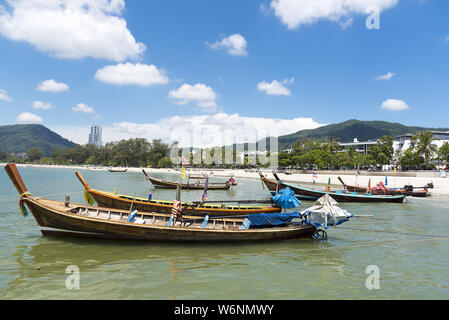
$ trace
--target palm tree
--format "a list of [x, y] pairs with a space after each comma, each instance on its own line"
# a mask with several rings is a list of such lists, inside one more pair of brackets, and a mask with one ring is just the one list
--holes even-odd
[[354, 159], [356, 155], [357, 152], [355, 148], [351, 146], [347, 150], [347, 154], [348, 160], [351, 165], [354, 165]]
[[326, 149], [332, 154], [337, 151], [340, 150], [340, 145], [338, 142], [339, 138], [334, 138], [332, 135], [331, 137], [330, 135], [329, 140], [326, 144]]
[[438, 149], [437, 145], [432, 142], [439, 139], [433, 137], [433, 133], [430, 131], [422, 131], [424, 132], [419, 132], [411, 138], [412, 142], [416, 149], [418, 153], [423, 155], [425, 160], [426, 167], [428, 167], [430, 161], [438, 150]]

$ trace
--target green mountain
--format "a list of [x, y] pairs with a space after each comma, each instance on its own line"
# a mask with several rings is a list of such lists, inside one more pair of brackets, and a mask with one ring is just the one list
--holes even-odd
[[302, 130], [292, 134], [281, 136], [278, 139], [279, 148], [280, 150], [288, 148], [296, 141], [303, 138], [309, 138], [321, 140], [326, 140], [331, 136], [339, 138], [339, 143], [352, 142], [355, 137], [360, 141], [366, 141], [380, 138], [384, 135], [389, 135], [394, 137], [398, 135], [410, 133], [414, 134], [419, 131], [426, 130], [449, 131], [449, 128], [428, 128], [403, 125], [399, 123], [394, 123], [383, 121], [371, 121], [349, 120], [344, 122], [324, 126], [314, 129]]
[[50, 155], [53, 149], [74, 148], [76, 144], [64, 138], [42, 125], [34, 124], [28, 124], [26, 125], [12, 125], [0, 126], [0, 150], [9, 153], [18, 153], [25, 152], [32, 148], [40, 148], [46, 156]]

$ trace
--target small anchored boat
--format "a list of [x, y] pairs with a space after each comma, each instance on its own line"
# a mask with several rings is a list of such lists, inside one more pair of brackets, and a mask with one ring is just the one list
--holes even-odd
[[[427, 188], [434, 187], [431, 183], [421, 189], [417, 190], [412, 186], [404, 186], [404, 188], [389, 188], [381, 182], [375, 187], [370, 189], [370, 193], [376, 195], [402, 195], [416, 197], [424, 197], [431, 196]], [[368, 190], [368, 187], [366, 188], [358, 186], [353, 186], [345, 184], [341, 177], [338, 177], [339, 180], [346, 189], [351, 192], [364, 193]]]
[[321, 191], [288, 184], [280, 180], [276, 181], [267, 179], [262, 173], [259, 173], [263, 182], [273, 194], [282, 189], [288, 187], [294, 191], [296, 197], [301, 200], [310, 200], [315, 201], [328, 193], [335, 200], [339, 202], [351, 202], [374, 203], [383, 202], [398, 203], [402, 203], [406, 196], [404, 195], [382, 195], [360, 194], [343, 190], [331, 191]]
[[[294, 222], [294, 218], [300, 217], [300, 213], [265, 215], [264, 219], [258, 215], [251, 215], [244, 219], [221, 218], [217, 219], [211, 219], [207, 217], [184, 216], [174, 220], [174, 214], [168, 214], [122, 210], [71, 203], [68, 199], [64, 202], [33, 196], [26, 187], [14, 163], [8, 165], [4, 168], [20, 195], [20, 205], [23, 216], [27, 214], [26, 206], [30, 209], [43, 234], [49, 236], [69, 236], [95, 238], [159, 241], [184, 241], [207, 242], [227, 241], [232, 242], [285, 240], [303, 237], [312, 237], [317, 231], [316, 227], [302, 220]], [[178, 210], [174, 205], [173, 210]], [[253, 221], [251, 217], [257, 217]]]
[[[274, 206], [272, 200], [247, 200], [237, 201], [212, 201], [182, 202], [183, 213], [192, 215], [233, 216], [263, 213], [273, 213], [282, 211], [281, 207]], [[75, 174], [87, 192], [99, 206], [121, 209], [133, 209], [150, 212], [170, 213], [172, 209], [172, 201], [148, 199], [136, 197], [92, 189], [87, 183], [79, 171]], [[241, 205], [239, 203], [268, 203], [271, 205]]]
[[[151, 177], [143, 170], [142, 170], [145, 175], [150, 182], [157, 188], [172, 189], [176, 189], [178, 184], [177, 182], [166, 181]], [[213, 183], [209, 183], [208, 190], [228, 190], [231, 186], [236, 184], [234, 179], [234, 184], [231, 179], [224, 183], [215, 184]], [[190, 183], [189, 179], [187, 184], [183, 183], [181, 185], [181, 189], [188, 190], [204, 190], [204, 184], [198, 181], [194, 183]]]
[[111, 172], [127, 172], [128, 169], [126, 168], [116, 168], [108, 167], [108, 171]]

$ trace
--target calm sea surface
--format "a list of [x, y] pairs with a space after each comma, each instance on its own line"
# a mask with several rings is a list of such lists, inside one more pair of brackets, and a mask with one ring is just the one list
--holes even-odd
[[[32, 215], [22, 218], [18, 206], [18, 195], [2, 167], [0, 177], [0, 299], [449, 299], [449, 197], [432, 197], [428, 199], [409, 198], [405, 204], [340, 204], [354, 215], [373, 215], [373, 218], [360, 217], [328, 231], [329, 241], [301, 240], [254, 244], [164, 244], [43, 237]], [[33, 194], [63, 201], [69, 194], [72, 202], [85, 203], [81, 186], [72, 169], [19, 168], [26, 185]], [[120, 193], [146, 197], [149, 187], [142, 173], [112, 173], [85, 169], [83, 175], [92, 187], [113, 192], [116, 187]], [[238, 186], [231, 191], [208, 191], [209, 199], [255, 199], [267, 197], [268, 193], [259, 180], [237, 179]], [[76, 264], [80, 271], [80, 290], [66, 289], [66, 267]], [[380, 290], [367, 290], [365, 283], [367, 278], [366, 267], [376, 265], [380, 271]], [[153, 198], [173, 200], [175, 190], [161, 191], [157, 189], [153, 193]], [[202, 191], [183, 191], [183, 200], [200, 200]], [[159, 178], [176, 179], [177, 175], [153, 174]], [[301, 209], [305, 209], [313, 203], [302, 201]], [[210, 181], [225, 181], [217, 177]]]

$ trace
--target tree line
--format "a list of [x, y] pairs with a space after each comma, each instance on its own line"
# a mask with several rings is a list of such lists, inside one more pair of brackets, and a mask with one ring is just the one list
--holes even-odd
[[32, 163], [62, 165], [89, 165], [145, 167], [149, 166], [154, 167], [171, 167], [172, 165], [169, 156], [171, 145], [164, 143], [159, 139], [155, 139], [150, 142], [142, 138], [132, 138], [134, 139], [123, 140], [116, 142], [110, 142], [100, 147], [92, 145], [79, 145], [73, 148], [61, 149], [54, 149], [49, 157], [44, 157], [43, 150], [36, 148], [32, 148], [26, 152], [26, 157], [22, 158], [14, 154], [0, 153], [0, 161], [14, 162], [19, 163]]
[[[370, 146], [367, 154], [359, 152], [354, 147], [342, 148], [338, 138], [331, 137], [325, 142], [319, 140], [303, 138], [293, 143], [291, 152], [282, 152], [270, 155], [278, 157], [278, 166], [282, 168], [313, 169], [341, 169], [352, 170], [357, 168], [364, 169], [374, 166], [390, 165], [394, 164], [403, 168], [416, 169], [432, 168], [431, 160], [437, 160], [443, 164], [449, 164], [449, 143], [444, 143], [439, 149], [435, 143], [435, 139], [430, 131], [418, 133], [412, 137], [410, 147], [398, 154], [394, 154], [393, 137], [388, 135], [380, 138], [375, 145]], [[170, 145], [156, 138], [149, 143], [146, 139], [135, 138], [116, 142], [110, 142], [101, 147], [90, 145], [80, 145], [73, 148], [53, 150], [50, 157], [44, 157], [43, 151], [37, 148], [33, 148], [27, 151], [25, 159], [16, 155], [0, 152], [0, 161], [23, 163], [31, 163], [65, 165], [90, 165], [148, 167], [168, 168], [181, 163], [173, 164], [170, 157], [170, 151], [178, 146], [176, 142]], [[187, 158], [189, 163], [194, 167], [206, 167], [243, 168], [254, 167], [245, 155], [242, 160], [234, 149], [230, 155], [231, 159], [226, 159], [225, 147], [210, 149], [197, 149], [195, 156], [192, 151]], [[270, 165], [266, 161], [262, 162], [257, 158], [255, 167], [262, 167]], [[205, 156], [210, 158], [221, 159], [220, 161], [204, 161]], [[198, 157], [199, 152], [200, 161], [195, 164], [194, 157]], [[178, 156], [182, 156], [182, 150], [178, 149]], [[269, 151], [266, 156], [270, 157]]]
[[386, 135], [377, 140], [377, 145], [371, 145], [367, 153], [358, 152], [354, 147], [349, 147], [344, 149], [337, 140], [331, 136], [327, 142], [311, 139], [302, 139], [293, 143], [291, 152], [281, 152], [279, 155], [279, 167], [287, 168], [292, 167], [300, 169], [345, 169], [368, 168], [372, 166], [395, 165], [404, 169], [429, 169], [435, 167], [431, 163], [433, 159], [442, 164], [449, 164], [449, 143], [444, 143], [439, 149], [434, 142], [436, 139], [430, 131], [426, 131], [415, 134], [411, 139], [410, 147], [396, 155], [393, 146], [394, 137]]

